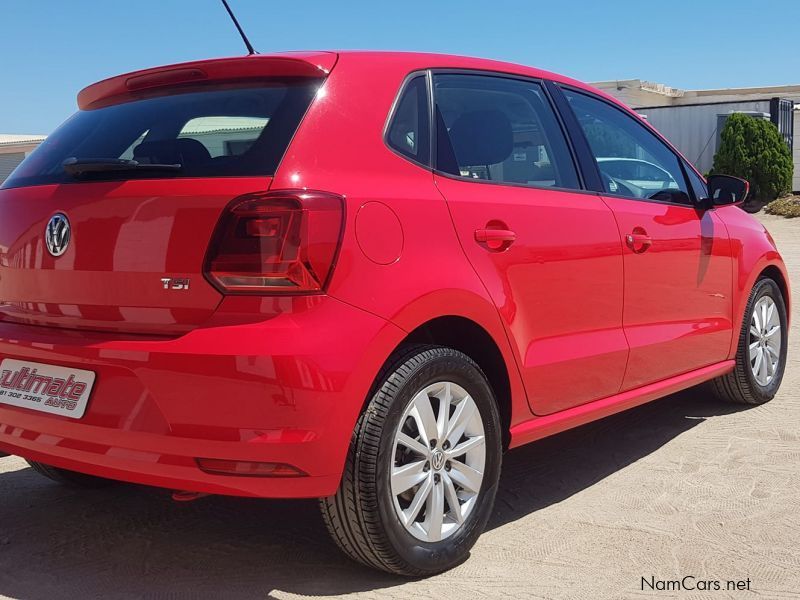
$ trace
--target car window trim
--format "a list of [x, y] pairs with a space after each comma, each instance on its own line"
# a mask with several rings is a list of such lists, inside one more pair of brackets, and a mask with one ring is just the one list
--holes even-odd
[[[540, 190], [548, 190], [560, 192], [585, 193], [594, 194], [594, 190], [589, 190], [583, 180], [582, 173], [566, 127], [550, 95], [545, 79], [498, 71], [478, 69], [450, 68], [428, 68], [431, 96], [430, 106], [433, 124], [431, 130], [433, 141], [431, 149], [431, 162], [433, 173], [440, 176], [455, 180], [481, 184], [499, 185], [509, 187]], [[548, 186], [541, 186], [503, 181], [485, 180], [457, 175], [438, 169], [436, 163], [438, 156], [438, 141], [437, 136], [438, 128], [435, 124], [436, 99], [433, 79], [437, 74], [458, 75], [485, 76], [514, 80], [537, 84], [542, 88], [545, 99], [555, 116], [562, 135], [567, 146], [578, 181], [579, 188]]]
[[647, 202], [676, 206], [697, 210], [699, 206], [686, 172], [685, 160], [663, 137], [660, 133], [652, 129], [639, 118], [639, 121], [627, 111], [607, 99], [588, 90], [567, 84], [555, 83], [562, 95], [565, 89], [597, 100], [611, 107], [636, 123], [647, 132], [651, 134], [676, 158], [690, 199], [693, 203], [689, 205], [683, 203], [647, 198], [638, 198], [611, 193], [606, 191], [602, 181], [596, 159], [585, 135], [577, 120], [577, 116], [569, 105], [565, 95], [564, 100], [578, 128], [573, 134], [582, 139], [589, 149], [592, 162], [598, 178], [596, 192], [602, 196], [627, 200]]
[[[384, 144], [389, 151], [401, 158], [428, 171], [432, 171], [433, 149], [432, 141], [433, 137], [432, 130], [433, 126], [432, 113], [432, 99], [431, 80], [429, 69], [418, 69], [407, 74], [404, 78], [393, 101], [384, 125], [382, 136]], [[424, 77], [426, 90], [428, 133], [429, 133], [427, 142], [428, 148], [428, 158], [427, 162], [416, 160], [394, 148], [389, 141], [389, 133], [400, 104], [410, 84], [419, 77]]]
[[[684, 159], [681, 162], [686, 178], [690, 188], [691, 194], [695, 203], [699, 205], [703, 199], [698, 197], [695, 192], [694, 187], [689, 176], [689, 172], [694, 172], [697, 177], [702, 183], [707, 195], [707, 182], [705, 177], [694, 166], [689, 163], [689, 161]], [[710, 206], [712, 210], [715, 206]]]
[[551, 80], [544, 80], [545, 85], [552, 99], [555, 108], [564, 126], [566, 135], [575, 155], [575, 159], [584, 186], [586, 190], [596, 191], [602, 188], [602, 180], [596, 160], [574, 112], [570, 107], [568, 101], [561, 88], [557, 83]]

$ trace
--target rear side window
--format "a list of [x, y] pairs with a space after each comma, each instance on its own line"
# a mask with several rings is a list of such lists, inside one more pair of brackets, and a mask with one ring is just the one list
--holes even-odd
[[[27, 158], [4, 184], [3, 188], [57, 183], [154, 177], [216, 177], [273, 175], [290, 141], [320, 84], [321, 80], [292, 79], [263, 82], [256, 86], [231, 86], [199, 87], [79, 112], [72, 116]], [[65, 172], [62, 165], [70, 157], [82, 161], [98, 159], [119, 159], [134, 160], [141, 164], [179, 164], [181, 168], [169, 172], [150, 170], [101, 171], [81, 174], [79, 179]]]
[[414, 161], [425, 165], [429, 164], [430, 145], [428, 95], [425, 75], [421, 75], [412, 79], [406, 86], [398, 102], [389, 127], [387, 131], [387, 142], [389, 146], [401, 154]]
[[579, 185], [575, 167], [562, 130], [541, 85], [537, 83], [492, 76], [453, 74], [437, 74], [434, 78], [437, 126], [437, 169], [458, 176], [474, 179], [533, 186], [578, 189]]

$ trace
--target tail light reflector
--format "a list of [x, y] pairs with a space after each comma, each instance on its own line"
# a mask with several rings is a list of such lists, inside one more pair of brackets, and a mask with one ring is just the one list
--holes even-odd
[[332, 272], [339, 248], [343, 222], [344, 204], [342, 197], [324, 192], [295, 190], [287, 190], [249, 196], [237, 199], [228, 206], [218, 225], [208, 253], [205, 272], [210, 281], [224, 293], [283, 293], [294, 294], [315, 293], [322, 292]]
[[197, 458], [196, 460], [199, 467], [202, 471], [212, 474], [244, 476], [277, 477], [301, 477], [306, 475], [304, 472], [291, 465], [280, 463], [275, 463], [218, 459]]

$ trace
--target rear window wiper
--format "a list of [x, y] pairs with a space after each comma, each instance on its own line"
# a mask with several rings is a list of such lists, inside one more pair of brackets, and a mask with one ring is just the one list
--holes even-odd
[[141, 163], [135, 160], [114, 158], [83, 158], [69, 157], [61, 163], [64, 171], [73, 176], [78, 177], [86, 173], [116, 172], [135, 171], [157, 171], [174, 172], [182, 170], [182, 164], [157, 164]]

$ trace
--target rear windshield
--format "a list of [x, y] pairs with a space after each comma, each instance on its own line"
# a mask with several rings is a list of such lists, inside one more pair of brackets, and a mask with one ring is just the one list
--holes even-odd
[[[322, 81], [305, 78], [274, 80], [254, 86], [216, 86], [190, 89], [79, 112], [73, 115], [24, 160], [4, 183], [3, 188], [84, 181], [115, 180], [135, 178], [263, 176], [273, 175], [293, 135]], [[181, 168], [167, 171], [151, 170], [109, 170], [70, 175], [63, 168], [64, 161], [73, 158], [81, 161], [127, 159], [143, 164], [179, 164]]]

